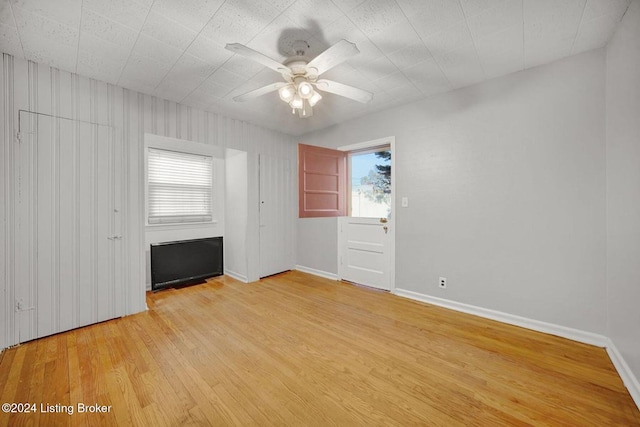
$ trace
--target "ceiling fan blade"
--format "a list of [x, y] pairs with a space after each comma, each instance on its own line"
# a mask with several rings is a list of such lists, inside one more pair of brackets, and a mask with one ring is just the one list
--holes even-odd
[[239, 43], [226, 44], [225, 48], [230, 51], [243, 56], [249, 59], [259, 63], [280, 73], [290, 74], [291, 70], [286, 66], [246, 46]]
[[369, 103], [373, 98], [373, 94], [367, 91], [330, 80], [322, 79], [314, 83], [319, 90], [335, 94], [363, 103]]
[[275, 91], [288, 84], [289, 83], [283, 82], [277, 82], [251, 91], [240, 95], [233, 98], [233, 100], [241, 102], [256, 98], [265, 94]]
[[316, 68], [318, 76], [323, 73], [360, 52], [356, 45], [344, 39], [339, 41], [327, 49], [307, 64], [307, 68]]

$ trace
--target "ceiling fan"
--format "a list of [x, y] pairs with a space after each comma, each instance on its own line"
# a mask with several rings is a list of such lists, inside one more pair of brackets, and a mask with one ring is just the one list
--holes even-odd
[[360, 52], [354, 44], [345, 40], [340, 40], [316, 57], [310, 60], [305, 54], [310, 45], [304, 41], [296, 41], [293, 45], [293, 55], [282, 63], [276, 61], [244, 45], [237, 43], [227, 44], [226, 49], [259, 63], [280, 73], [285, 81], [271, 84], [232, 98], [236, 101], [246, 101], [277, 90], [281, 99], [291, 107], [293, 115], [298, 113], [299, 117], [304, 118], [310, 117], [313, 113], [313, 108], [322, 98], [321, 92], [326, 92], [342, 96], [363, 103], [367, 103], [372, 100], [373, 94], [364, 90], [326, 79], [319, 79], [320, 75]]

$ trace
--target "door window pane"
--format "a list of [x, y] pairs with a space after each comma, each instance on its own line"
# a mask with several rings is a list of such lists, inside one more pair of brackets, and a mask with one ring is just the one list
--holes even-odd
[[351, 153], [349, 157], [350, 175], [350, 212], [352, 217], [389, 217], [391, 213], [391, 151], [387, 149], [379, 149], [373, 152]]

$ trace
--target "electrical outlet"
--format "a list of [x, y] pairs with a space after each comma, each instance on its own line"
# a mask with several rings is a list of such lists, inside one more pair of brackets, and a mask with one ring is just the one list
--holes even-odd
[[438, 284], [440, 288], [446, 288], [447, 286], [447, 281], [446, 277], [439, 277], [439, 282]]

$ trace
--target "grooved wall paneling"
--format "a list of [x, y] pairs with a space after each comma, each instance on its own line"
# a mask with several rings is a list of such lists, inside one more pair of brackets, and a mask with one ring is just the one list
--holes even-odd
[[[122, 224], [124, 265], [121, 272], [126, 288], [126, 315], [145, 310], [144, 207], [144, 170], [143, 163], [144, 132], [246, 151], [248, 167], [248, 216], [247, 239], [256, 243], [247, 247], [248, 279], [257, 280], [259, 264], [258, 237], [258, 155], [263, 154], [295, 161], [296, 149], [290, 136], [165, 100], [20, 59], [4, 53], [1, 72], [1, 111], [0, 132], [4, 140], [3, 147], [0, 151], [2, 170], [0, 185], [0, 276], [2, 280], [0, 292], [0, 317], [2, 321], [0, 329], [0, 349], [19, 342], [14, 317], [15, 291], [15, 266], [22, 261], [16, 256], [15, 219], [17, 188], [15, 164], [19, 110], [29, 111], [105, 125], [113, 127], [115, 141], [123, 147], [114, 162], [121, 162], [120, 176], [112, 175], [110, 179], [122, 179]], [[296, 212], [294, 203], [290, 212]]]

